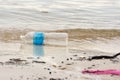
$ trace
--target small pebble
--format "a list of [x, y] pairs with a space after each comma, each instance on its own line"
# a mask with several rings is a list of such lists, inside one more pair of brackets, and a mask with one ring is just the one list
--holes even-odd
[[58, 66], [55, 65], [51, 65], [56, 68]]
[[57, 79], [51, 78], [48, 80], [55, 80]]
[[67, 68], [64, 67], [59, 69], [64, 70]]
[[61, 67], [63, 66], [59, 66], [57, 67]]
[[38, 78], [38, 80], [44, 80], [42, 78]]
[[61, 61], [61, 63], [64, 63], [64, 61]]
[[50, 70], [50, 68], [47, 69]]
[[66, 60], [68, 61], [70, 59], [67, 58]]
[[91, 66], [96, 66], [94, 64]]
[[69, 59], [72, 60], [72, 58]]
[[50, 75], [52, 72], [49, 72]]

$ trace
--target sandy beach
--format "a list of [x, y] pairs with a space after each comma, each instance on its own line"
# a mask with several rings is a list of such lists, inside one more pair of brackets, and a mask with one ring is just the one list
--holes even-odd
[[[120, 80], [120, 0], [0, 0], [0, 80]], [[32, 34], [26, 38], [25, 35], [30, 32]], [[66, 47], [67, 41], [68, 45]]]
[[[33, 30], [27, 30], [29, 31], [23, 30], [24, 31], [16, 30], [16, 34], [12, 34], [12, 31], [2, 32], [1, 30], [2, 35], [0, 39], [1, 39], [1, 43], [0, 48], [1, 46], [0, 53], [1, 51], [0, 58], [0, 79], [3, 80], [119, 80], [120, 76], [118, 75], [106, 74], [108, 75], [84, 74], [81, 72], [84, 70], [107, 70], [111, 69], [116, 70], [120, 70], [120, 56], [116, 56], [118, 57], [112, 59], [108, 59], [88, 60], [89, 57], [96, 56], [104, 55], [111, 56], [119, 52], [119, 46], [118, 48], [119, 43], [120, 31], [118, 30], [104, 30], [84, 29], [73, 29], [68, 30], [57, 30], [57, 32], [67, 32], [69, 36], [69, 42], [68, 46], [64, 47], [54, 46], [42, 46], [39, 50], [40, 53], [36, 53], [34, 49], [33, 45], [31, 45], [23, 44], [19, 37], [19, 36]], [[52, 32], [50, 31], [44, 31], [47, 32]], [[13, 35], [15, 36], [11, 38], [10, 36], [14, 36]]]

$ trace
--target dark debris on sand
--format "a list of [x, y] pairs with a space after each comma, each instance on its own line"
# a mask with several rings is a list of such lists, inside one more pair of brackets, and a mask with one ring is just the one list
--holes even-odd
[[63, 80], [65, 79], [57, 78], [51, 78], [48, 80]]
[[14, 65], [24, 65], [28, 64], [27, 60], [23, 60], [19, 58], [11, 58], [13, 59], [8, 59], [10, 60], [5, 62], [6, 65], [11, 65], [9, 64]]
[[41, 61], [33, 60], [32, 63], [41, 63], [45, 64], [47, 62]]

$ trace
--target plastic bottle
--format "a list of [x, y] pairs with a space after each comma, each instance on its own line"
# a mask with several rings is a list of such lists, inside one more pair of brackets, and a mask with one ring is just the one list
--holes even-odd
[[49, 33], [41, 32], [30, 32], [25, 35], [23, 36], [20, 36], [21, 38], [24, 42], [24, 43], [36, 45], [52, 45], [63, 46], [67, 46], [68, 44], [68, 34], [66, 33], [59, 33], [53, 32]]

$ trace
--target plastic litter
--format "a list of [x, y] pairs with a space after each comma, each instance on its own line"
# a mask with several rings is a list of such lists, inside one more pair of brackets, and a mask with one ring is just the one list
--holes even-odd
[[24, 42], [24, 43], [36, 45], [52, 45], [63, 46], [67, 46], [68, 42], [68, 34], [66, 33], [59, 33], [53, 32], [49, 33], [41, 32], [30, 32], [25, 35], [20, 36], [21, 38]]
[[85, 74], [85, 73], [98, 74], [96, 75], [105, 74], [109, 74], [116, 75], [120, 76], [120, 70], [85, 70], [81, 72]]

